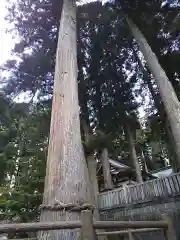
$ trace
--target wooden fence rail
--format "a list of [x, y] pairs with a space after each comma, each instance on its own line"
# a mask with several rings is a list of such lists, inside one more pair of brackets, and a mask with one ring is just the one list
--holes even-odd
[[[30, 232], [34, 232], [43, 230], [47, 230], [74, 229], [81, 228], [85, 222], [81, 223], [81, 221], [59, 221], [57, 222], [43, 222], [29, 223], [9, 224], [1, 224], [0, 227], [0, 233], [17, 232], [26, 232], [24, 231]], [[145, 228], [167, 228], [169, 224], [165, 221], [96, 221], [94, 222], [93, 223], [93, 227], [96, 229], [102, 229], [123, 228], [134, 228], [138, 229]]]
[[81, 228], [82, 226], [82, 225], [80, 221], [59, 221], [57, 222], [45, 222], [27, 223], [9, 224], [1, 224], [0, 227], [0, 233], [17, 232], [34, 232], [44, 230], [49, 230], [66, 229], [72, 229]]
[[[134, 233], [138, 233], [150, 231], [158, 231], [161, 229], [157, 228], [143, 228], [141, 229], [131, 229], [127, 230], [115, 231], [97, 232], [96, 234], [97, 236], [101, 236], [116, 235], [120, 235], [122, 236], [128, 234], [129, 232]], [[10, 240], [37, 240], [37, 238], [25, 238], [21, 239], [21, 238], [16, 239], [12, 238], [14, 239], [7, 239]]]
[[108, 209], [125, 206], [138, 203], [143, 203], [160, 199], [164, 199], [169, 198], [180, 196], [180, 173], [178, 173], [167, 177], [161, 178], [141, 183], [134, 185], [124, 187], [101, 193], [99, 195], [99, 209], [101, 210]]
[[168, 227], [168, 223], [164, 221], [97, 221], [93, 223], [95, 229], [104, 229], [121, 228], [131, 228], [135, 229], [148, 228], [164, 228], [164, 229]]
[[[23, 231], [32, 232], [47, 230], [74, 229], [81, 228], [81, 240], [97, 240], [97, 235], [101, 233], [96, 234], [95, 229], [116, 229], [118, 228], [123, 229], [127, 229], [120, 232], [124, 234], [133, 231], [133, 229], [136, 229], [137, 233], [140, 228], [142, 232], [146, 227], [146, 231], [152, 231], [152, 228], [157, 229], [163, 229], [166, 231], [166, 235], [168, 240], [174, 240], [176, 239], [171, 220], [167, 217], [163, 217], [162, 221], [93, 221], [93, 216], [91, 211], [86, 210], [81, 212], [81, 221], [70, 221], [48, 222], [25, 223], [13, 224], [4, 224], [0, 225], [0, 233], [19, 232]], [[111, 232], [111, 234], [117, 234], [117, 232]], [[104, 231], [103, 235], [107, 234]], [[108, 236], [110, 233], [107, 232]]]
[[126, 230], [116, 231], [100, 232], [97, 233], [98, 236], [102, 236], [115, 235], [119, 235], [123, 236], [129, 233], [129, 232], [134, 233], [139, 233], [151, 231], [159, 231], [159, 228], [147, 228], [143, 229], [134, 229]]

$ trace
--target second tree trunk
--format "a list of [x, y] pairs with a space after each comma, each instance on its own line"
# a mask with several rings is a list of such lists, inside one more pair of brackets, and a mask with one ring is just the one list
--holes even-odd
[[138, 160], [136, 152], [136, 150], [132, 134], [130, 128], [128, 124], [126, 124], [126, 137], [128, 142], [130, 155], [131, 161], [132, 166], [135, 170], [136, 181], [138, 182], [142, 182], [143, 181], [142, 177], [141, 170]]
[[159, 89], [160, 94], [169, 122], [172, 132], [173, 137], [175, 144], [177, 157], [177, 163], [179, 169], [180, 163], [180, 103], [178, 100], [174, 90], [171, 83], [168, 78], [165, 72], [160, 65], [156, 56], [153, 52], [151, 48], [140, 30], [138, 28], [127, 16], [126, 18], [127, 22], [131, 31], [139, 46], [140, 50], [142, 53], [147, 63], [150, 70], [153, 75], [157, 85]]

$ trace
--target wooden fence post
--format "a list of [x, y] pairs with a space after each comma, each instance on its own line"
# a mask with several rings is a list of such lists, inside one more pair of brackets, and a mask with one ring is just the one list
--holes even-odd
[[127, 188], [127, 185], [125, 184], [122, 185], [122, 186], [124, 194], [125, 203], [128, 203]]
[[93, 224], [93, 216], [91, 211], [89, 210], [85, 210], [81, 212], [81, 220], [82, 224], [81, 231], [81, 240], [97, 240], [97, 238], [95, 230]]
[[176, 233], [174, 227], [173, 221], [171, 216], [164, 214], [163, 216], [162, 214], [162, 219], [168, 223], [168, 228], [164, 230], [166, 239], [169, 240], [177, 240]]
[[133, 236], [131, 231], [128, 231], [128, 236], [129, 240], [134, 240]]

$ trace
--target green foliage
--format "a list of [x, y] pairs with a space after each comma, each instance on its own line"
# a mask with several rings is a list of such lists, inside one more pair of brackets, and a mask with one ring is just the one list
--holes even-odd
[[[83, 143], [86, 154], [91, 154], [94, 150], [99, 151], [106, 146], [112, 158], [116, 159], [120, 157], [123, 162], [129, 164], [129, 148], [125, 133], [127, 123], [133, 135], [138, 156], [143, 152], [149, 169], [158, 168], [164, 164], [168, 147], [168, 142], [163, 119], [158, 106], [162, 106], [160, 99], [156, 105], [154, 97], [158, 92], [145, 63], [137, 60], [138, 49], [128, 30], [121, 12], [120, 7], [133, 19], [143, 32], [166, 72], [175, 89], [178, 96], [180, 96], [179, 79], [180, 74], [179, 63], [180, 57], [178, 43], [179, 37], [178, 33], [168, 33], [170, 24], [178, 9], [168, 4], [162, 8], [162, 1], [149, 0], [145, 1], [130, 0], [122, 1], [116, 0], [115, 2], [102, 5], [100, 1], [77, 7], [77, 25], [78, 33], [77, 42], [79, 103], [82, 117], [91, 129], [91, 132], [88, 143]], [[46, 164], [50, 118], [56, 48], [61, 8], [61, 3], [57, 0], [36, 1], [32, 0], [21, 0], [9, 6], [9, 12], [7, 18], [14, 26], [13, 33], [18, 33], [20, 40], [16, 45], [12, 53], [22, 61], [12, 60], [7, 62], [4, 67], [10, 73], [3, 91], [6, 95], [0, 95], [0, 177], [1, 189], [0, 204], [7, 203], [2, 208], [8, 218], [13, 219], [17, 217], [22, 221], [29, 221], [37, 218], [39, 213], [38, 208], [42, 200]], [[12, 100], [15, 96], [24, 92], [30, 95], [32, 101], [27, 104], [23, 103], [19, 104]], [[139, 110], [144, 106], [146, 115], [143, 120], [146, 124], [139, 122]], [[147, 96], [151, 100], [147, 107]], [[33, 101], [35, 94], [38, 101]], [[151, 90], [156, 94], [150, 96]], [[152, 82], [152, 90], [150, 85], [148, 81]]]
[[[13, 103], [6, 106], [6, 110], [9, 111], [9, 120], [0, 126], [3, 130], [0, 135], [1, 143], [3, 142], [3, 146], [1, 146], [0, 161], [0, 166], [1, 186], [4, 186], [1, 192], [1, 200], [6, 204], [2, 208], [9, 219], [16, 217], [20, 218], [23, 221], [29, 221], [36, 218], [38, 213], [38, 207], [41, 203], [44, 183], [46, 160], [50, 113], [49, 103], [38, 104], [30, 108], [26, 105]], [[12, 129], [13, 135], [11, 132]]]

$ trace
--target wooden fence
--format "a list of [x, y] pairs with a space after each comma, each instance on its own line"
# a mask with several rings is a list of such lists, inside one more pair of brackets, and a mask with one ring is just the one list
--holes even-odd
[[[19, 232], [23, 231], [31, 232], [52, 230], [71, 229], [75, 229], [80, 228], [81, 234], [81, 240], [96, 240], [98, 236], [107, 235], [121, 235], [128, 234], [129, 239], [133, 240], [132, 233], [135, 232], [141, 232], [146, 231], [146, 232], [159, 229], [164, 229], [165, 239], [172, 240], [176, 240], [176, 236], [171, 219], [167, 216], [163, 216], [162, 221], [93, 221], [93, 217], [92, 212], [88, 210], [81, 211], [81, 221], [73, 221], [51, 222], [22, 223], [16, 224], [0, 224], [0, 233]], [[116, 229], [118, 228], [123, 229], [122, 231], [118, 231], [100, 232], [96, 233], [95, 229]]]
[[111, 209], [117, 207], [123, 207], [129, 205], [140, 203], [146, 203], [146, 202], [175, 197], [180, 196], [180, 173], [178, 173], [167, 177], [161, 178], [141, 183], [134, 185], [124, 187], [105, 192], [99, 194], [99, 208], [100, 210], [107, 209]]

